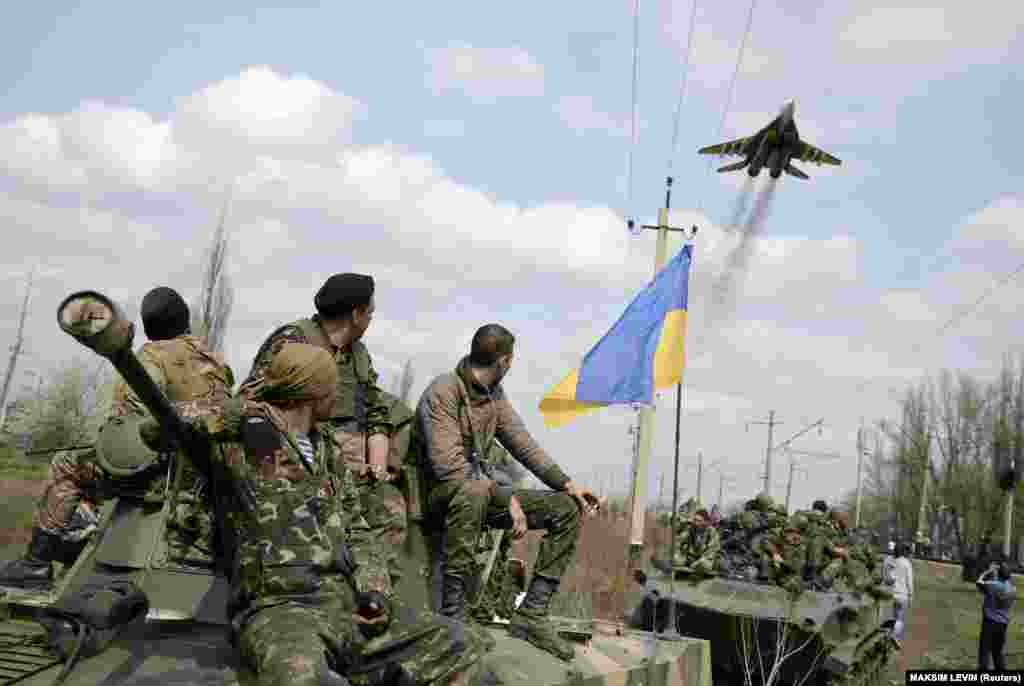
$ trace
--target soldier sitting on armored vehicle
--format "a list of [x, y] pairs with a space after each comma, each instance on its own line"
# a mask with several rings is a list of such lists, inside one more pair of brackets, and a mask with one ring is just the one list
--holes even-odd
[[333, 357], [322, 348], [304, 343], [284, 343], [246, 401], [186, 407], [185, 417], [196, 432], [228, 445], [241, 438], [241, 458], [221, 465], [241, 495], [217, 522], [237, 544], [231, 578], [232, 590], [228, 609], [234, 646], [261, 686], [344, 685], [350, 683], [462, 684], [489, 644], [486, 638], [457, 622], [407, 607], [394, 600], [386, 560], [362, 513], [361, 499], [350, 468], [339, 458], [329, 423], [334, 411], [338, 371]]
[[[137, 422], [149, 414], [138, 398], [119, 377], [113, 389], [110, 415], [99, 436], [96, 448], [62, 451], [53, 457], [33, 521], [32, 537], [25, 555], [0, 569], [0, 584], [25, 588], [49, 586], [53, 580], [52, 561], [68, 567], [72, 566], [98, 525], [98, 507], [108, 496], [125, 495], [158, 502], [162, 499], [170, 453], [153, 451], [140, 441]], [[210, 352], [202, 339], [189, 334], [190, 310], [179, 294], [170, 288], [162, 287], [148, 291], [141, 303], [141, 318], [149, 342], [142, 345], [137, 354], [147, 372], [166, 397], [173, 401], [219, 401], [229, 397], [233, 376], [218, 354]], [[212, 563], [207, 479], [180, 460], [174, 478], [180, 487], [173, 515], [168, 525], [172, 556], [184, 561]]]
[[848, 518], [844, 512], [832, 510], [829, 515], [829, 525], [825, 536], [824, 553], [831, 558], [819, 572], [820, 581], [828, 588], [832, 588], [837, 580], [845, 583], [847, 589], [856, 591], [867, 590], [871, 585], [871, 578], [863, 563], [851, 554], [848, 530]]
[[769, 579], [791, 593], [798, 593], [803, 589], [802, 578], [806, 562], [806, 548], [803, 543], [798, 524], [793, 521], [784, 525], [781, 530], [775, 529], [766, 538], [763, 544], [764, 555], [761, 562], [761, 577]]
[[677, 543], [678, 547], [673, 559], [673, 568], [675, 573], [699, 577], [704, 576], [712, 576], [716, 574], [720, 544], [719, 532], [711, 525], [709, 512], [701, 507], [690, 516], [688, 529], [681, 536], [677, 534]]

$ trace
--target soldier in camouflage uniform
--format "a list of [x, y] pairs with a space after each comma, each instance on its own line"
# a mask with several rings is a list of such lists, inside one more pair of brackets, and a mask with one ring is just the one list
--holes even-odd
[[846, 514], [833, 509], [829, 514], [829, 525], [825, 548], [826, 554], [832, 558], [821, 570], [820, 575], [822, 581], [829, 586], [833, 586], [838, 579], [848, 585], [848, 590], [866, 590], [870, 585], [870, 577], [863, 563], [851, 554]]
[[323, 684], [369, 686], [382, 683], [419, 684], [465, 683], [467, 670], [478, 662], [486, 644], [474, 631], [445, 618], [411, 610], [395, 601], [382, 550], [362, 514], [362, 499], [346, 461], [341, 459], [329, 424], [315, 424], [334, 416], [338, 373], [336, 359], [320, 347], [301, 343], [283, 343], [246, 398], [206, 408], [188, 407], [182, 413], [195, 429], [217, 441], [241, 440], [242, 451], [222, 453], [238, 456], [219, 466], [246, 498], [239, 498], [233, 511], [219, 521], [236, 543], [229, 610], [235, 646], [261, 686], [311, 686]]
[[806, 561], [806, 550], [803, 544], [798, 523], [788, 522], [783, 527], [772, 529], [763, 544], [765, 555], [762, 560], [762, 565], [765, 569], [763, 575], [791, 593], [799, 593], [802, 589], [802, 576]]
[[[565, 660], [572, 660], [575, 650], [558, 636], [548, 620], [548, 607], [562, 576], [573, 560], [582, 514], [596, 511], [597, 499], [590, 491], [577, 487], [530, 435], [506, 396], [500, 382], [512, 365], [514, 336], [499, 324], [482, 326], [473, 337], [470, 355], [462, 360], [454, 371], [437, 377], [425, 390], [416, 409], [416, 430], [422, 441], [422, 464], [429, 465], [431, 484], [427, 510], [443, 524], [443, 574], [441, 614], [456, 618], [465, 617], [467, 585], [475, 570], [474, 554], [482, 526], [512, 530], [513, 538], [523, 537], [527, 530], [546, 530], [526, 597], [511, 620], [509, 632]], [[494, 438], [552, 491], [517, 489], [498, 485], [487, 457]]]
[[699, 576], [711, 576], [716, 573], [720, 543], [719, 533], [715, 527], [710, 525], [710, 515], [706, 509], [701, 508], [692, 513], [689, 520], [689, 528], [683, 536], [677, 538], [678, 549], [673, 560], [674, 571]]
[[375, 308], [373, 280], [370, 276], [347, 273], [330, 276], [315, 296], [316, 315], [287, 324], [274, 331], [259, 349], [249, 376], [240, 389], [241, 397], [251, 397], [251, 392], [264, 378], [276, 353], [288, 342], [308, 343], [322, 347], [334, 357], [338, 372], [337, 400], [330, 422], [340, 458], [347, 463], [355, 476], [366, 518], [374, 534], [384, 543], [390, 572], [396, 584], [402, 573], [397, 554], [405, 542], [407, 526], [406, 501], [394, 483], [401, 474], [389, 465], [391, 424], [390, 407], [377, 384], [378, 377], [367, 349], [361, 340], [371, 322]]
[[[132, 474], [115, 463], [103, 452], [104, 432], [133, 431], [138, 420], [149, 413], [120, 377], [113, 388], [110, 415], [101, 434], [100, 447], [58, 452], [53, 459], [33, 519], [32, 538], [25, 556], [0, 569], [0, 584], [29, 587], [50, 585], [53, 578], [52, 562], [72, 565], [97, 527], [99, 506], [107, 497], [126, 494], [148, 500], [161, 500], [170, 454], [150, 455], [151, 465]], [[141, 317], [148, 340], [136, 353], [144, 367], [167, 398], [173, 401], [224, 401], [235, 381], [220, 355], [209, 351], [203, 340], [189, 333], [189, 309], [179, 294], [168, 287], [152, 289], [142, 300]], [[180, 487], [174, 513], [168, 522], [168, 541], [173, 558], [210, 563], [213, 556], [206, 477], [178, 460], [174, 477]]]

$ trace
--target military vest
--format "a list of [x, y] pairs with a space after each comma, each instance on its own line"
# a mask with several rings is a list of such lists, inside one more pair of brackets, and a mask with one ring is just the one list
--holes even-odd
[[351, 345], [350, 360], [348, 364], [339, 363], [340, 353], [325, 335], [317, 322], [308, 317], [294, 322], [288, 326], [298, 327], [309, 343], [323, 348], [333, 355], [338, 365], [336, 403], [333, 418], [339, 420], [355, 419], [360, 426], [365, 426], [370, 387], [375, 383], [371, 376], [371, 366], [369, 352], [361, 341], [353, 341]]

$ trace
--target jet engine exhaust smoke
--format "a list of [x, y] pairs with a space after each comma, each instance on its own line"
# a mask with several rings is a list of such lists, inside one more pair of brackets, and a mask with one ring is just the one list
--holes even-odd
[[755, 178], [745, 174], [745, 180], [733, 206], [733, 211], [726, 229], [730, 231], [738, 230], [740, 227], [740, 222], [747, 211], [754, 188]]
[[[756, 195], [749, 215], [739, 230], [739, 241], [726, 256], [724, 269], [712, 286], [712, 294], [713, 312], [710, 317], [712, 324], [716, 326], [732, 315], [735, 309], [737, 286], [745, 280], [754, 243], [770, 213], [772, 202], [777, 186], [777, 180], [769, 178], [766, 186]], [[751, 190], [745, 185], [736, 204], [736, 216], [733, 225], [737, 226], [748, 201]]]

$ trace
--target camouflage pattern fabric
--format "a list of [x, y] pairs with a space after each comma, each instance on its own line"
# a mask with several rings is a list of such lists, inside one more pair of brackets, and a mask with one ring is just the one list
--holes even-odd
[[318, 316], [307, 319], [298, 320], [282, 327], [271, 334], [258, 351], [249, 375], [238, 392], [243, 398], [251, 398], [250, 390], [266, 377], [272, 359], [286, 343], [292, 342], [313, 344], [326, 349], [335, 358], [337, 365], [337, 392], [333, 418], [340, 421], [353, 420], [369, 435], [391, 433], [390, 409], [377, 384], [379, 376], [373, 367], [370, 355], [364, 344], [355, 340], [345, 351], [332, 344], [320, 326]]
[[325, 683], [320, 676], [329, 666], [344, 674], [354, 686], [368, 686], [387, 683], [403, 683], [396, 678], [399, 668], [416, 684], [443, 684], [453, 675], [470, 670], [466, 676], [472, 677], [472, 670], [484, 653], [485, 642], [474, 631], [459, 623], [426, 613], [418, 613], [401, 606], [387, 632], [368, 640], [354, 626], [349, 605], [340, 598], [332, 598], [325, 603], [313, 606], [288, 603], [265, 608], [250, 618], [239, 636], [239, 649], [244, 660], [256, 674], [260, 686], [315, 686]]
[[[443, 481], [430, 492], [429, 512], [443, 519], [443, 554], [445, 574], [470, 579], [476, 570], [476, 548], [483, 525], [498, 529], [512, 529], [512, 520], [507, 505], [495, 501], [490, 492], [492, 482], [483, 480]], [[574, 499], [569, 494], [540, 490], [513, 489], [512, 493], [517, 499], [526, 517], [529, 530], [545, 530], [533, 573], [560, 580], [573, 559], [581, 524], [579, 510]]]
[[32, 526], [57, 536], [66, 542], [78, 542], [88, 537], [98, 527], [98, 510], [100, 502], [99, 484], [107, 477], [95, 462], [95, 450], [91, 449], [60, 451], [51, 459], [43, 489], [32, 518]]
[[[469, 616], [480, 622], [490, 622], [496, 617], [510, 620], [515, 611], [515, 600], [518, 594], [525, 591], [525, 569], [520, 579], [514, 572], [522, 562], [509, 558], [512, 540], [507, 531], [503, 533], [490, 575], [484, 587], [479, 590], [473, 603], [468, 609]], [[480, 538], [477, 558], [479, 574], [483, 572], [491, 551], [492, 537], [485, 532]]]
[[707, 526], [701, 529], [691, 528], [685, 537], [678, 541], [678, 549], [673, 561], [674, 568], [678, 571], [685, 571], [705, 575], [714, 575], [717, 566], [720, 543], [719, 532], [713, 527]]
[[765, 559], [771, 566], [771, 580], [777, 585], [792, 593], [799, 593], [802, 589], [802, 576], [806, 561], [806, 549], [801, 540], [795, 543], [791, 543], [786, 540], [782, 532], [777, 530], [772, 532], [766, 544], [766, 549], [769, 554], [773, 551], [777, 552], [781, 559], [777, 561], [770, 558]]
[[[258, 676], [258, 683], [293, 686], [321, 683], [320, 676], [330, 665], [358, 685], [391, 681], [399, 665], [417, 685], [433, 683], [475, 664], [484, 650], [485, 640], [457, 624], [431, 614], [418, 614], [393, 601], [388, 631], [373, 638], [363, 636], [352, 620], [356, 591], [378, 591], [391, 598], [390, 579], [380, 548], [363, 517], [360, 495], [351, 471], [337, 454], [332, 432], [322, 425], [309, 436], [315, 450], [311, 463], [305, 463], [294, 436], [281, 430], [280, 419], [271, 406], [243, 400], [236, 406], [231, 403], [205, 408], [195, 405], [182, 412], [193, 426], [217, 441], [233, 441], [240, 436], [240, 423], [258, 417], [271, 422], [282, 440], [278, 448], [267, 451], [250, 450], [223, 465], [231, 478], [248, 482], [258, 503], [254, 512], [236, 508], [224, 524], [233, 528], [238, 554], [232, 581], [232, 612], [240, 653]], [[344, 563], [345, 551], [351, 553], [352, 564]]]
[[339, 428], [334, 428], [333, 435], [337, 459], [353, 472], [365, 518], [369, 527], [370, 535], [381, 543], [393, 585], [397, 585], [402, 575], [399, 553], [405, 542], [407, 531], [407, 505], [402, 492], [392, 483], [373, 480], [367, 472], [367, 465], [365, 456], [366, 436], [363, 432], [352, 432]]
[[[98, 464], [95, 449], [58, 452], [51, 462], [43, 490], [33, 517], [33, 526], [71, 542], [82, 541], [94, 531], [98, 523], [98, 509], [108, 497], [127, 494], [149, 501], [159, 501], [162, 497], [171, 455], [167, 455], [152, 468], [127, 479], [117, 478], [107, 472]], [[210, 352], [202, 339], [190, 334], [171, 339], [145, 342], [136, 353], [140, 362], [166, 397], [173, 402], [221, 402], [228, 396], [233, 380], [232, 372], [219, 355]], [[172, 557], [191, 558], [208, 562], [210, 558], [210, 534], [209, 501], [203, 497], [206, 478], [184, 463], [178, 486], [191, 493], [179, 498], [168, 528], [168, 538]], [[148, 410], [119, 376], [113, 387], [109, 420], [130, 416], [148, 416]]]

